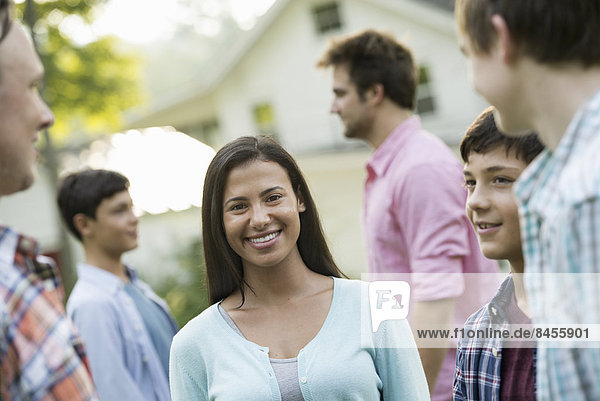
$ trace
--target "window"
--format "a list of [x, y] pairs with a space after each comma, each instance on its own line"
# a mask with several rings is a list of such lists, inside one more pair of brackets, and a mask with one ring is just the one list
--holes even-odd
[[434, 97], [430, 78], [430, 74], [428, 66], [424, 65], [420, 65], [418, 69], [418, 85], [417, 89], [416, 112], [417, 114], [422, 115], [431, 113], [435, 112], [436, 106]]
[[338, 3], [334, 2], [317, 6], [312, 9], [313, 20], [314, 20], [316, 31], [320, 34], [338, 30], [342, 28], [342, 22], [340, 16], [340, 12]]
[[194, 124], [190, 126], [177, 127], [180, 131], [185, 133], [198, 140], [210, 146], [215, 146], [218, 142], [219, 134], [220, 130], [218, 122], [216, 119], [210, 119], [208, 120], [202, 121]]
[[255, 105], [253, 109], [253, 113], [255, 125], [259, 133], [268, 135], [272, 137], [273, 139], [278, 140], [278, 136], [276, 132], [275, 125], [275, 119], [272, 105], [269, 103], [260, 103]]
[[215, 118], [215, 120], [211, 120], [205, 121], [201, 124], [201, 130], [203, 142], [211, 146], [215, 145], [219, 136], [220, 131], [218, 122]]

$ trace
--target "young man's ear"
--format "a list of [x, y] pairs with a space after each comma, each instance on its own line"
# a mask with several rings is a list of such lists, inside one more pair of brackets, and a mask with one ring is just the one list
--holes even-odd
[[367, 90], [368, 99], [374, 104], [378, 104], [382, 102], [385, 96], [385, 91], [383, 86], [381, 83], [377, 83], [373, 85]]
[[73, 218], [73, 225], [83, 238], [89, 235], [91, 231], [91, 221], [92, 219], [88, 216], [82, 213], [77, 213]]
[[504, 18], [498, 14], [494, 14], [491, 18], [491, 22], [497, 34], [497, 41], [496, 45], [501, 52], [500, 54], [504, 63], [509, 64], [516, 60], [517, 54], [517, 50], [512, 40], [509, 29]]

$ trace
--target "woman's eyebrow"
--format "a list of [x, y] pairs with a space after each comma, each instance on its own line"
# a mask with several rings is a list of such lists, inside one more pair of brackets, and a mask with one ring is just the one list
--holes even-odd
[[[275, 186], [262, 191], [259, 195], [260, 197], [264, 196], [270, 192], [277, 190], [283, 190], [284, 188], [280, 186]], [[235, 197], [228, 199], [225, 203], [226, 206], [230, 202], [247, 200], [249, 198], [242, 196], [237, 196], [239, 197]]]

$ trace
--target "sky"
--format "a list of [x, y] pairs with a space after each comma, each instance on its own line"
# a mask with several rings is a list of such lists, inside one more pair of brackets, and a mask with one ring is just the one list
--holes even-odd
[[[177, 25], [185, 24], [190, 25], [200, 34], [208, 36], [217, 36], [220, 32], [221, 27], [218, 21], [221, 16], [229, 13], [242, 30], [250, 30], [255, 24], [257, 19], [265, 13], [276, 0], [109, 0], [99, 11], [98, 16], [91, 27], [86, 25], [80, 17], [72, 15], [65, 18], [58, 28], [82, 45], [93, 41], [98, 37], [113, 34], [130, 43], [137, 44], [146, 44], [170, 36], [175, 30]], [[181, 4], [187, 1], [194, 4], [195, 13]], [[22, 3], [26, 0], [15, 0], [16, 3]]]
[[141, 44], [151, 42], [171, 34], [177, 24], [185, 24], [192, 25], [199, 33], [209, 36], [215, 36], [219, 34], [218, 18], [225, 13], [230, 13], [241, 29], [250, 29], [254, 26], [256, 19], [265, 13], [276, 0], [205, 0], [201, 2], [197, 0], [193, 0], [202, 17], [199, 17], [184, 7], [176, 0], [110, 0], [101, 14], [96, 21], [93, 28], [96, 34], [114, 34], [128, 42]]

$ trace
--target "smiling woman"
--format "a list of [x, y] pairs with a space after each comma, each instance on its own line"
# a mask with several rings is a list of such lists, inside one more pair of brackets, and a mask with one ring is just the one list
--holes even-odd
[[[263, 196], [272, 195], [281, 198], [283, 193], [287, 196], [286, 200], [297, 199], [299, 208], [295, 212], [301, 228], [294, 238], [304, 266], [322, 275], [341, 277], [341, 273], [333, 260], [325, 239], [316, 207], [306, 181], [295, 161], [283, 148], [267, 137], [244, 137], [232, 142], [220, 150], [209, 165], [205, 180], [202, 211], [204, 248], [207, 261], [207, 271], [209, 276], [227, 270], [226, 279], [209, 280], [209, 289], [211, 302], [216, 302], [230, 295], [236, 290], [240, 290], [241, 300], [245, 297], [244, 284], [244, 257], [236, 251], [235, 245], [230, 242], [231, 224], [229, 232], [225, 223], [233, 220], [233, 213], [224, 206], [231, 207], [230, 203], [237, 201], [233, 208], [240, 210], [252, 206], [248, 202], [253, 190], [258, 190]], [[280, 193], [272, 194], [271, 190], [277, 187], [288, 190]], [[263, 205], [272, 205], [277, 202], [266, 203], [272, 198], [266, 197]], [[256, 214], [263, 212], [255, 207], [251, 211]], [[256, 217], [270, 220], [270, 216], [265, 215]], [[250, 183], [262, 186], [255, 189]], [[260, 179], [261, 175], [269, 176]], [[252, 170], [249, 174], [245, 170]]]
[[296, 195], [285, 170], [276, 162], [254, 161], [232, 169], [226, 183], [223, 224], [229, 246], [241, 257], [246, 277], [254, 269], [284, 264], [289, 265], [292, 259], [297, 258], [300, 263], [302, 261], [295, 242], [300, 232], [300, 213], [306, 210], [304, 203]]
[[175, 338], [171, 350], [170, 382], [173, 400], [303, 400], [307, 399], [428, 400], [429, 396], [422, 367], [407, 320], [383, 321], [384, 329], [372, 334], [368, 309], [365, 305], [366, 283], [344, 279], [329, 251], [308, 185], [292, 156], [269, 137], [240, 137], [219, 150], [208, 168], [203, 195], [202, 226], [209, 292], [213, 305], [187, 324]]

